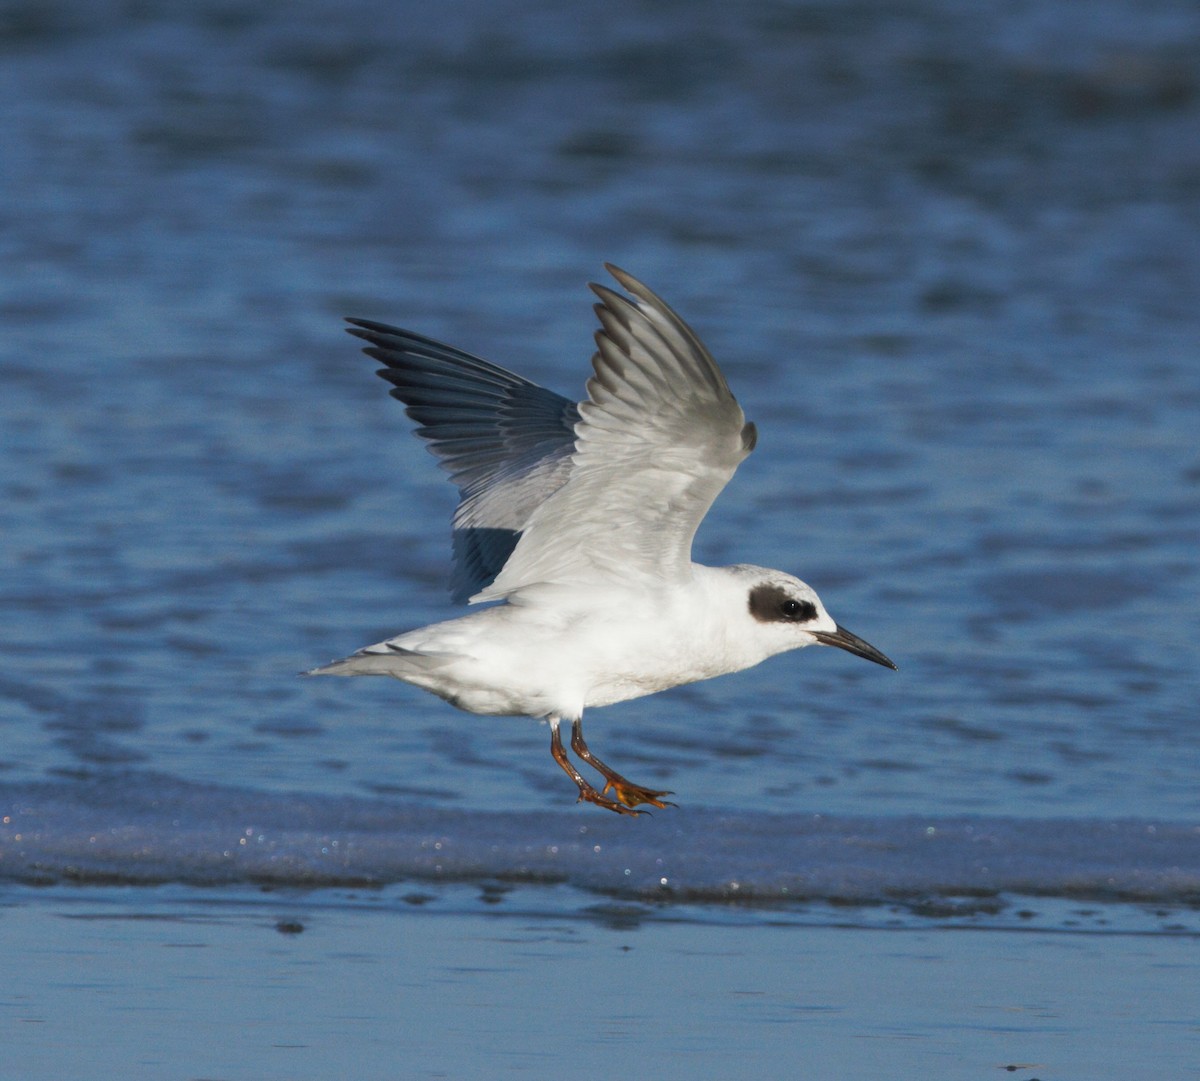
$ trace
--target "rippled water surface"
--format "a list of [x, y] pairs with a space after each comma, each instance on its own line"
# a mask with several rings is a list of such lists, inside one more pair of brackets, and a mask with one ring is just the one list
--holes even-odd
[[298, 671], [452, 611], [444, 590], [453, 493], [338, 322], [347, 313], [394, 322], [461, 345], [570, 395], [582, 393], [594, 325], [586, 283], [611, 259], [658, 289], [709, 342], [761, 439], [698, 536], [698, 559], [781, 566], [817, 586], [836, 618], [899, 662], [894, 674], [828, 649], [783, 656], [747, 673], [589, 714], [592, 747], [638, 780], [676, 792], [679, 830], [760, 813], [771, 837], [815, 816], [858, 816], [895, 841], [901, 819], [1066, 820], [1072, 839], [1132, 817], [1186, 830], [1198, 820], [1197, 540], [1200, 535], [1200, 244], [1200, 15], [1187, 3], [1010, 6], [998, 3], [547, 6], [506, 1], [420, 14], [409, 4], [201, 3], [9, 5], [0, 17], [0, 314], [0, 605], [0, 802], [12, 812], [0, 842], [54, 879], [83, 859], [43, 848], [30, 813], [69, 823], [73, 846], [134, 820], [185, 866], [225, 844], [209, 835], [188, 850], [174, 805], [182, 796], [203, 822], [219, 821], [234, 791], [249, 829], [301, 801], [311, 834], [335, 836], [362, 799], [390, 814], [453, 810], [430, 829], [468, 840], [495, 809], [516, 813], [508, 843], [535, 843], [545, 815], [608, 830], [549, 759], [546, 730], [525, 720], [473, 718], [393, 681], [303, 682]]

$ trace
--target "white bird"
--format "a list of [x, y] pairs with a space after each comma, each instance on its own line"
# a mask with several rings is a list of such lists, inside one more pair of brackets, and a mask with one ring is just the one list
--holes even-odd
[[[456, 601], [502, 602], [466, 616], [412, 630], [313, 670], [310, 675], [386, 675], [416, 685], [473, 714], [529, 716], [549, 721], [553, 758], [578, 786], [579, 799], [626, 815], [643, 803], [662, 808], [669, 793], [631, 783], [592, 754], [581, 734], [583, 711], [751, 667], [776, 654], [815, 644], [835, 646], [894, 670], [895, 665], [877, 649], [835, 623], [812, 587], [787, 573], [745, 564], [714, 568], [691, 562], [692, 539], [705, 513], [756, 443], [756, 428], [747, 421], [714, 360], [691, 328], [662, 300], [627, 272], [605, 264], [629, 297], [593, 283], [600, 323], [586, 399], [578, 404], [479, 358], [411, 332], [355, 318], [349, 332], [371, 344], [363, 352], [387, 365], [379, 371], [459, 488], [462, 499], [453, 517], [453, 593]], [[567, 757], [559, 731], [564, 721], [572, 723], [571, 749], [606, 780], [598, 792]]]

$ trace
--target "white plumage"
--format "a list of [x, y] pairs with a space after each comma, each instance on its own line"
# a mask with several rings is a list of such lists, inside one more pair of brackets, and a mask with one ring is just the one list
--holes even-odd
[[[628, 297], [596, 284], [600, 324], [587, 398], [578, 405], [477, 357], [397, 328], [354, 318], [351, 332], [371, 344], [364, 351], [387, 366], [380, 371], [457, 484], [463, 497], [454, 518], [455, 598], [504, 603], [376, 643], [308, 674], [394, 676], [474, 713], [528, 715], [550, 721], [554, 758], [577, 784], [581, 799], [629, 815], [642, 803], [666, 807], [662, 793], [629, 782], [592, 755], [582, 737], [582, 711], [749, 667], [775, 654], [813, 644], [834, 645], [894, 669], [886, 656], [837, 625], [810, 586], [785, 573], [747, 565], [711, 568], [691, 562], [692, 537], [710, 506], [757, 439], [715, 362], [693, 331], [656, 295], [626, 272], [607, 266]], [[558, 728], [563, 719], [573, 722], [572, 749], [606, 778], [603, 794], [590, 785], [566, 756]]]

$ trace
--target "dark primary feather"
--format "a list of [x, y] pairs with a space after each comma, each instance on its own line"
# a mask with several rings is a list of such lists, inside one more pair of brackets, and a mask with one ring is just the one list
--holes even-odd
[[574, 402], [478, 357], [432, 339], [382, 323], [351, 318], [349, 332], [370, 344], [362, 351], [387, 366], [377, 373], [394, 386], [390, 393], [405, 404], [407, 414], [419, 425], [418, 430], [460, 490], [461, 501], [454, 518], [452, 594], [461, 601], [489, 585], [503, 567], [534, 509], [564, 483], [569, 473], [579, 413]]

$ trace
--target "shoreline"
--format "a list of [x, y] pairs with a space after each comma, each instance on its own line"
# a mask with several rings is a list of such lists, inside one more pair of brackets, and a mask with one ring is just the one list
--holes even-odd
[[1200, 971], [1200, 937], [1190, 933], [1022, 929], [999, 934], [968, 927], [846, 927], [764, 919], [699, 922], [663, 918], [614, 904], [606, 913], [522, 910], [519, 891], [475, 901], [476, 911], [451, 911], [464, 897], [426, 901], [346, 896], [95, 889], [70, 891], [10, 890], [0, 895], [0, 947], [14, 976], [0, 1002], [7, 1069], [24, 1080], [187, 1077], [224, 1080], [501, 1076], [549, 1078], [605, 1071], [704, 1081], [735, 1077], [752, 1060], [760, 1077], [807, 1075], [861, 1081], [890, 1077], [989, 1077], [998, 1069], [1024, 1081], [1192, 1076], [1200, 1059], [1200, 1020], [1191, 1006]]

